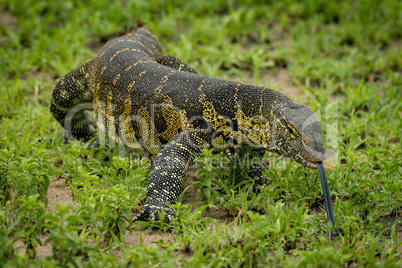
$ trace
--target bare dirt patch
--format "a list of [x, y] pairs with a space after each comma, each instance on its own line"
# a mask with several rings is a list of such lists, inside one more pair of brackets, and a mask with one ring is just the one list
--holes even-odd
[[260, 78], [257, 82], [256, 79], [252, 77], [251, 73], [244, 78], [236, 77], [238, 76], [229, 77], [230, 80], [237, 81], [246, 84], [250, 84], [258, 86], [262, 86], [276, 90], [285, 94], [294, 100], [304, 97], [300, 93], [300, 89], [293, 81], [289, 73], [285, 70], [273, 70], [263, 69], [261, 71]]
[[56, 179], [58, 178], [51, 180], [49, 186], [47, 194], [48, 201], [48, 205], [45, 209], [47, 213], [53, 211], [57, 210], [56, 205], [55, 207], [56, 204], [61, 205], [72, 205], [74, 204], [73, 197], [73, 193], [71, 189], [67, 183], [66, 184], [65, 179]]
[[[17, 19], [9, 13], [5, 11], [4, 10], [4, 6], [2, 9], [0, 6], [0, 28], [4, 27], [5, 28], [10, 30], [13, 31], [17, 29]], [[2, 46], [8, 44], [10, 41], [10, 37], [0, 36], [0, 46]]]
[[288, 72], [284, 70], [280, 70], [280, 71], [273, 73], [267, 72], [269, 71], [262, 71], [260, 80], [261, 84], [265, 84], [266, 87], [269, 87], [279, 91], [287, 95], [291, 98], [293, 99], [297, 99], [299, 97], [300, 93], [300, 88], [293, 83], [291, 77]]
[[0, 25], [7, 27], [13, 27], [15, 25], [16, 21], [16, 20], [10, 13], [3, 11], [1, 12], [0, 21]]

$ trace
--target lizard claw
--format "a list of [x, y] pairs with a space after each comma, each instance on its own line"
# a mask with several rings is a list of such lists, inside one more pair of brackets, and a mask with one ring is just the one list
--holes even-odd
[[147, 220], [156, 221], [160, 220], [160, 216], [162, 211], [166, 212], [165, 213], [165, 221], [170, 224], [172, 223], [172, 219], [176, 214], [174, 210], [167, 207], [157, 206], [153, 205], [149, 205], [145, 204], [143, 208], [138, 214], [134, 216], [132, 222], [139, 221], [145, 221]]
[[145, 210], [141, 210], [137, 215], [135, 215], [132, 221], [133, 222], [139, 221], [143, 221], [148, 219], [148, 214]]
[[171, 215], [167, 215], [166, 218], [167, 221], [169, 225], [172, 225], [172, 216]]

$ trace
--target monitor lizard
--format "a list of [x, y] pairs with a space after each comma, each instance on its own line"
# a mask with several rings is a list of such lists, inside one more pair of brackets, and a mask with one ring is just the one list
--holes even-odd
[[[157, 39], [140, 22], [122, 36], [108, 41], [98, 55], [65, 75], [57, 84], [53, 92], [50, 109], [55, 118], [65, 129], [65, 140], [79, 139], [86, 142], [94, 138], [97, 134], [96, 128], [117, 142], [132, 148], [139, 148], [156, 155], [149, 179], [146, 199], [141, 211], [132, 220], [159, 219], [159, 212], [163, 210], [168, 220], [175, 216], [175, 211], [169, 207], [176, 202], [182, 191], [187, 169], [195, 157], [201, 154], [201, 149], [214, 148], [215, 152], [225, 151], [229, 157], [243, 144], [262, 157], [266, 150], [292, 158], [297, 162], [310, 168], [317, 168], [315, 163], [322, 163], [325, 159], [320, 122], [309, 107], [295, 102], [285, 95], [273, 89], [204, 76], [176, 57], [164, 53]], [[249, 176], [255, 180], [256, 187], [263, 184], [262, 164], [253, 164], [250, 168]], [[94, 119], [88, 114], [88, 109], [94, 109]]]

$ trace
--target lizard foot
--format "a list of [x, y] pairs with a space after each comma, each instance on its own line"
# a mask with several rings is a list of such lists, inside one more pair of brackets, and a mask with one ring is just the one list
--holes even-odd
[[161, 214], [162, 216], [162, 211], [164, 211], [165, 217], [165, 221], [171, 224], [172, 220], [172, 218], [176, 216], [176, 214], [174, 210], [167, 207], [158, 206], [145, 204], [143, 208], [138, 214], [134, 216], [132, 222], [139, 221], [145, 221], [147, 220], [156, 221], [160, 220]]

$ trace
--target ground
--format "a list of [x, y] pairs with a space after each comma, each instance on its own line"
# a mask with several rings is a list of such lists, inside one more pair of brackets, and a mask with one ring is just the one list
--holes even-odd
[[[114, 1], [61, 1], [51, 2], [38, 0], [14, 1], [0, 1], [0, 199], [2, 207], [0, 214], [0, 265], [5, 266], [169, 266], [253, 267], [258, 266], [376, 266], [401, 267], [402, 160], [402, 87], [401, 1], [336, 1], [313, 0], [296, 2], [288, 0], [265, 3], [258, 1]], [[327, 157], [326, 166], [335, 218], [344, 236], [329, 243], [327, 234], [330, 227], [327, 223], [318, 172], [304, 168], [293, 161], [273, 154], [267, 154], [271, 168], [264, 173], [266, 185], [258, 196], [247, 194], [248, 184], [215, 193], [213, 189], [231, 184], [230, 178], [219, 185], [223, 177], [228, 178], [228, 163], [207, 153], [189, 172], [185, 192], [176, 208], [179, 215], [170, 226], [162, 222], [154, 223], [152, 230], [149, 223], [132, 224], [129, 219], [140, 210], [145, 196], [151, 157], [140, 152], [125, 149], [114, 143], [102, 149], [88, 149], [78, 142], [62, 144], [63, 129], [50, 114], [49, 107], [52, 90], [61, 77], [98, 53], [107, 40], [125, 27], [136, 23], [138, 19], [147, 22], [146, 26], [159, 38], [165, 52], [176, 56], [205, 75], [273, 88], [312, 108], [322, 121]], [[194, 188], [205, 184], [208, 178], [218, 179], [209, 187]], [[208, 191], [217, 195], [211, 198], [201, 195]]]

